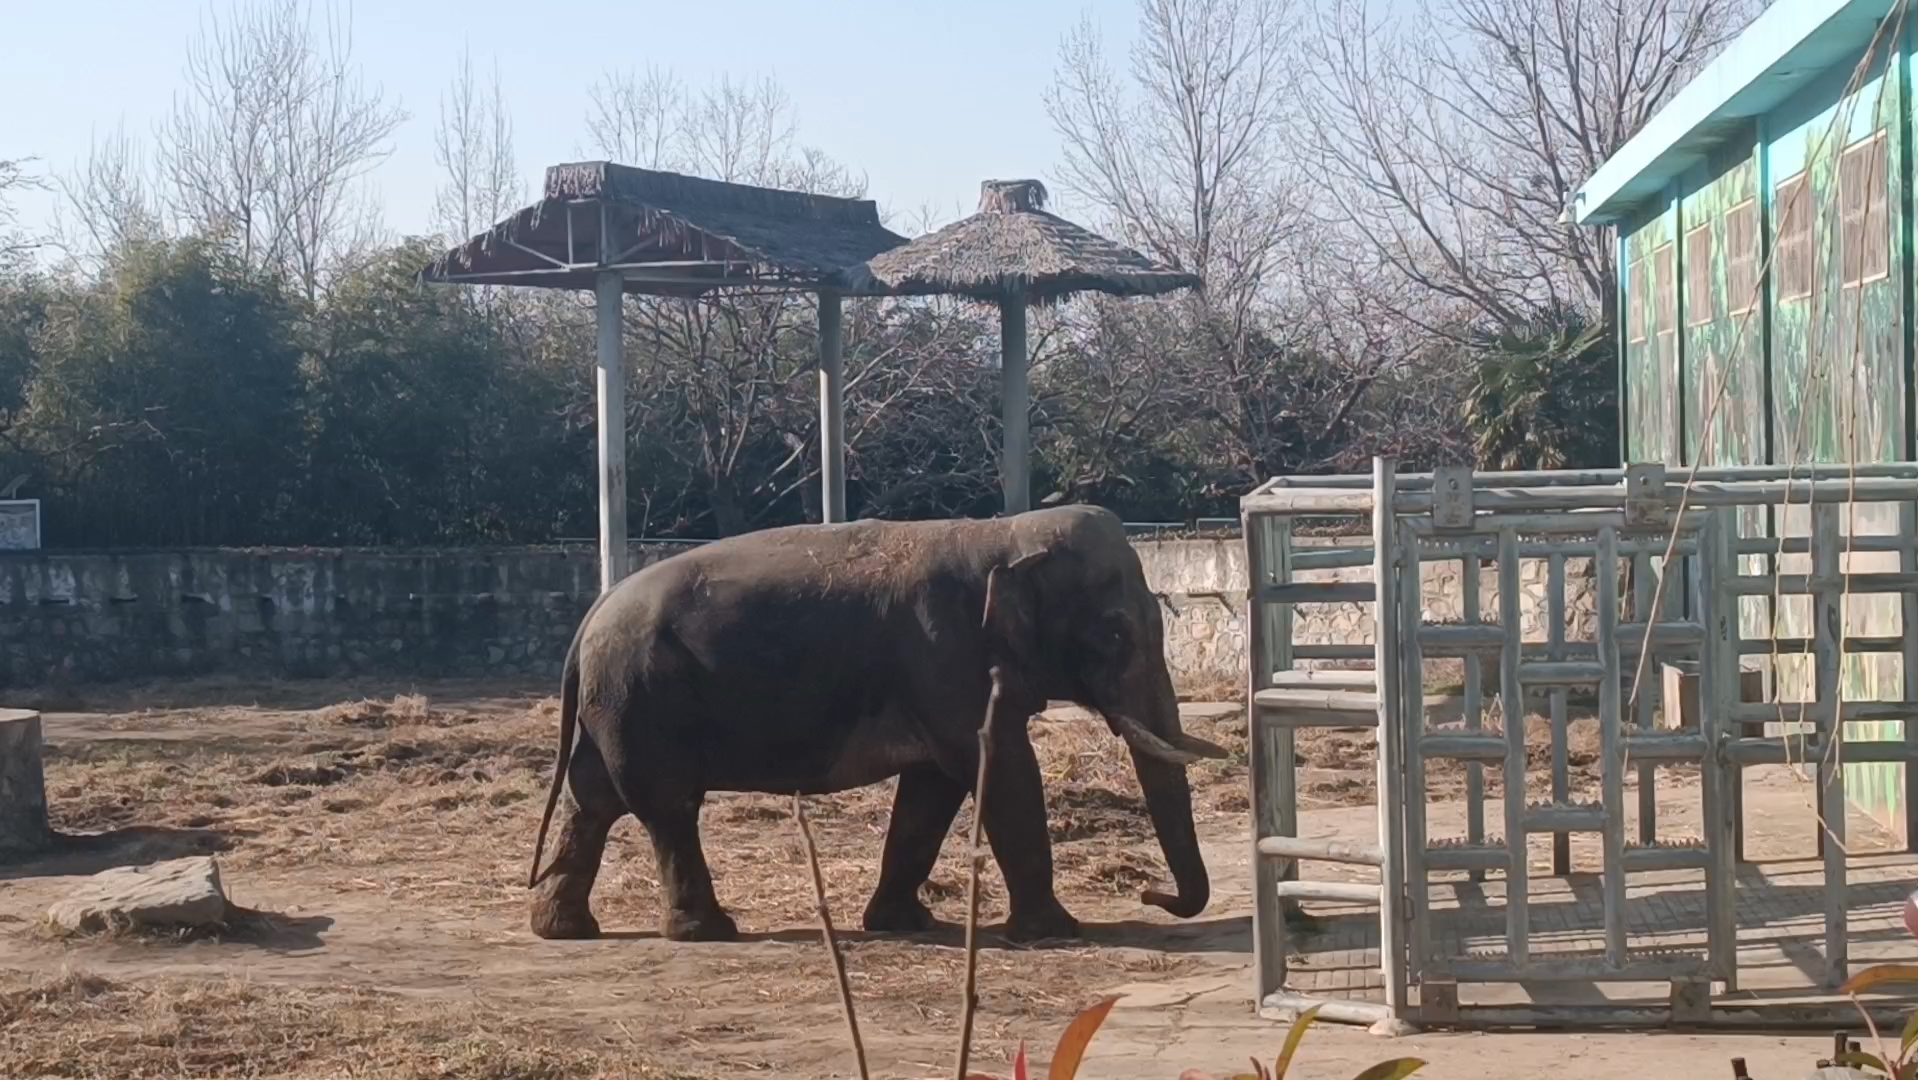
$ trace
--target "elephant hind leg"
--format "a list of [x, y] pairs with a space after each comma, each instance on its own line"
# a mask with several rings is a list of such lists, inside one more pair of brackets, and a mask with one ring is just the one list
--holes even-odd
[[674, 941], [731, 941], [737, 937], [737, 925], [719, 904], [699, 836], [698, 817], [703, 797], [698, 795], [666, 797], [654, 791], [635, 812], [647, 830], [654, 847], [666, 910], [661, 933]]
[[936, 922], [918, 892], [929, 876], [954, 819], [968, 792], [968, 788], [933, 766], [918, 766], [903, 771], [899, 778], [891, 819], [886, 835], [879, 882], [864, 913], [863, 928], [875, 932], [918, 932], [932, 929]]
[[556, 840], [549, 862], [535, 888], [531, 906], [531, 930], [539, 937], [549, 939], [588, 939], [598, 937], [599, 929], [588, 902], [602, 861], [607, 835], [627, 809], [616, 791], [598, 748], [582, 734], [573, 748], [553, 834]]

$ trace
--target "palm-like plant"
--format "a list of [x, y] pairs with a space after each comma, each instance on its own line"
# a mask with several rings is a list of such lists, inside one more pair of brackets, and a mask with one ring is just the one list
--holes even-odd
[[1479, 334], [1470, 345], [1478, 371], [1465, 416], [1481, 466], [1491, 469], [1518, 470], [1616, 466], [1619, 459], [1616, 358], [1610, 326], [1571, 309], [1548, 306], [1521, 323]]

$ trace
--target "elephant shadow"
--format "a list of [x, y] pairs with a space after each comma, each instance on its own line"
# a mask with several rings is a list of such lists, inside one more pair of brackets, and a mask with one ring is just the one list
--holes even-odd
[[[1003, 951], [1071, 950], [1089, 948], [1130, 948], [1171, 953], [1251, 953], [1251, 917], [1241, 915], [1173, 924], [1142, 920], [1082, 921], [1080, 937], [1012, 943], [1004, 936], [1002, 923], [981, 924], [978, 939], [980, 950]], [[939, 946], [964, 947], [964, 927], [943, 923], [932, 930], [916, 933], [882, 933], [836, 927], [834, 937], [842, 944], [898, 941]], [[818, 944], [820, 936], [819, 928], [798, 926], [763, 932], [742, 932], [737, 939], [740, 943]], [[600, 935], [607, 940], [661, 940], [660, 933], [650, 930], [606, 930]]]

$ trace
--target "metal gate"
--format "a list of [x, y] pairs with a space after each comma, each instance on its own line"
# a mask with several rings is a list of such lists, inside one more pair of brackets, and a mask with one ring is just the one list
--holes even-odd
[[[1496, 1019], [1459, 1001], [1461, 984], [1669, 983], [1669, 1001], [1655, 1009], [1566, 1004], [1503, 1009], [1513, 1022], [1708, 1021], [1748, 1010], [1712, 997], [1738, 988], [1736, 877], [1742, 852], [1740, 769], [1754, 763], [1816, 762], [1824, 897], [1826, 987], [1842, 982], [1848, 965], [1844, 762], [1908, 762], [1918, 757], [1918, 722], [1889, 739], [1844, 738], [1845, 723], [1918, 720], [1918, 635], [1901, 632], [1918, 614], [1917, 466], [1866, 466], [1847, 475], [1759, 468], [1702, 469], [1670, 477], [1656, 464], [1598, 473], [1478, 474], [1460, 468], [1401, 478], [1382, 460], [1372, 476], [1272, 481], [1244, 501], [1252, 589], [1250, 718], [1259, 1003], [1284, 1014], [1317, 1004], [1329, 1020], [1453, 1023]], [[1298, 838], [1293, 733], [1307, 727], [1373, 727], [1379, 735], [1378, 846]], [[1379, 1000], [1317, 999], [1286, 986], [1286, 903], [1377, 903]], [[1294, 642], [1295, 604], [1371, 603], [1376, 627], [1371, 645]], [[1846, 701], [1840, 672], [1847, 654], [1899, 653], [1894, 700]], [[1567, 766], [1573, 702], [1595, 715], [1597, 791], [1576, 792]], [[1699, 786], [1678, 811], [1694, 834], [1675, 840], [1660, 831], [1659, 769], [1696, 769]], [[1299, 520], [1371, 516], [1371, 542], [1302, 548], [1294, 540]], [[1698, 934], [1656, 933], [1661, 885], [1680, 880], [1701, 899]], [[1900, 633], [1848, 633], [1846, 599], [1888, 592]], [[1425, 681], [1433, 661], [1464, 662], [1458, 716], [1435, 709]], [[1378, 868], [1378, 885], [1298, 879], [1298, 863], [1312, 860]], [[1456, 613], [1425, 610], [1423, 576], [1456, 570], [1463, 598]], [[1770, 655], [1774, 702], [1748, 700], [1741, 660]], [[1371, 565], [1373, 582], [1300, 581], [1300, 570]], [[1536, 710], [1550, 735], [1547, 767], [1534, 769], [1525, 721]], [[1903, 769], [1907, 851], [1918, 837], [1917, 770]], [[1372, 660], [1372, 671], [1301, 672], [1300, 660]], [[1589, 575], [1590, 611], [1568, 612], [1568, 578]], [[1856, 507], [1876, 507], [1897, 531], [1860, 529]], [[1463, 779], [1462, 809], [1432, 801], [1456, 776]], [[1790, 653], [1805, 660], [1795, 692], [1780, 674]], [[1486, 821], [1488, 780], [1500, 789], [1497, 820]], [[1897, 559], [1897, 571], [1859, 569], [1871, 557]], [[1481, 606], [1481, 575], [1490, 575], [1497, 602]], [[1793, 625], [1791, 597], [1809, 598]]]
[[[1698, 661], [1711, 698], [1728, 641], [1704, 631], [1716, 621], [1714, 522], [1703, 512], [1667, 515], [1662, 499], [1631, 499], [1618, 509], [1576, 507], [1577, 497], [1516, 500], [1473, 490], [1469, 471], [1437, 473], [1431, 493], [1400, 495], [1389, 541], [1395, 567], [1397, 619], [1402, 667], [1400, 700], [1386, 720], [1402, 736], [1410, 977], [1421, 986], [1421, 1014], [1430, 1021], [1456, 1020], [1456, 982], [1732, 980], [1731, 845], [1659, 840], [1654, 785], [1640, 786], [1654, 801], [1641, 809], [1640, 836], [1627, 837], [1625, 777], [1628, 768], [1703, 764], [1714, 756], [1714, 728], [1660, 733], [1651, 724], [1654, 699], [1639, 676], [1672, 661]], [[1602, 947], [1596, 956], [1576, 947], [1534, 954], [1532, 938], [1543, 926], [1530, 898], [1533, 838], [1549, 838], [1551, 856], [1568, 852], [1575, 835], [1599, 840]], [[1691, 869], [1704, 874], [1709, 948], [1635, 954], [1626, 946], [1626, 886], [1629, 873]], [[1600, 788], [1596, 798], [1575, 796], [1559, 767], [1543, 793], [1530, 780], [1524, 701], [1542, 690], [1553, 715], [1553, 764], [1567, 757], [1564, 719], [1570, 693], [1583, 688], [1597, 696]], [[1428, 822], [1429, 780], [1441, 762], [1477, 765], [1500, 779], [1502, 819], [1494, 835], [1474, 821], [1463, 838], [1435, 838]], [[1460, 725], [1429, 725], [1408, 697], [1420, 693], [1426, 659], [1460, 659], [1471, 672], [1495, 660], [1501, 730], [1489, 731], [1471, 701]], [[1523, 634], [1521, 560], [1546, 561], [1551, 608], [1564, 611], [1567, 563], [1584, 559], [1595, 580], [1595, 633], [1590, 641], [1568, 641], [1564, 616], [1549, 620], [1547, 643], [1527, 646]], [[1422, 568], [1433, 561], [1457, 562], [1464, 578], [1494, 568], [1499, 602], [1495, 620], [1468, 617], [1446, 625], [1428, 619], [1421, 608]], [[1442, 938], [1433, 917], [1433, 894], [1490, 873], [1502, 882], [1503, 940], [1493, 945], [1463, 933]], [[1706, 838], [1724, 835], [1714, 769], [1702, 769], [1701, 808]], [[1695, 557], [1693, 619], [1683, 618], [1685, 595], [1667, 555]], [[1631, 564], [1635, 622], [1621, 621], [1622, 560]], [[1539, 501], [1567, 504], [1558, 513], [1530, 507]]]

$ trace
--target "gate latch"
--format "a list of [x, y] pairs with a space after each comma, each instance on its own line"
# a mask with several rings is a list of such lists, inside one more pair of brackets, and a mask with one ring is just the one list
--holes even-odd
[[1435, 467], [1433, 474], [1433, 528], [1443, 531], [1470, 531], [1474, 525], [1473, 470], [1470, 466], [1448, 465]]
[[1627, 529], [1663, 529], [1669, 524], [1665, 493], [1667, 482], [1665, 465], [1661, 463], [1642, 463], [1626, 465], [1624, 517]]

